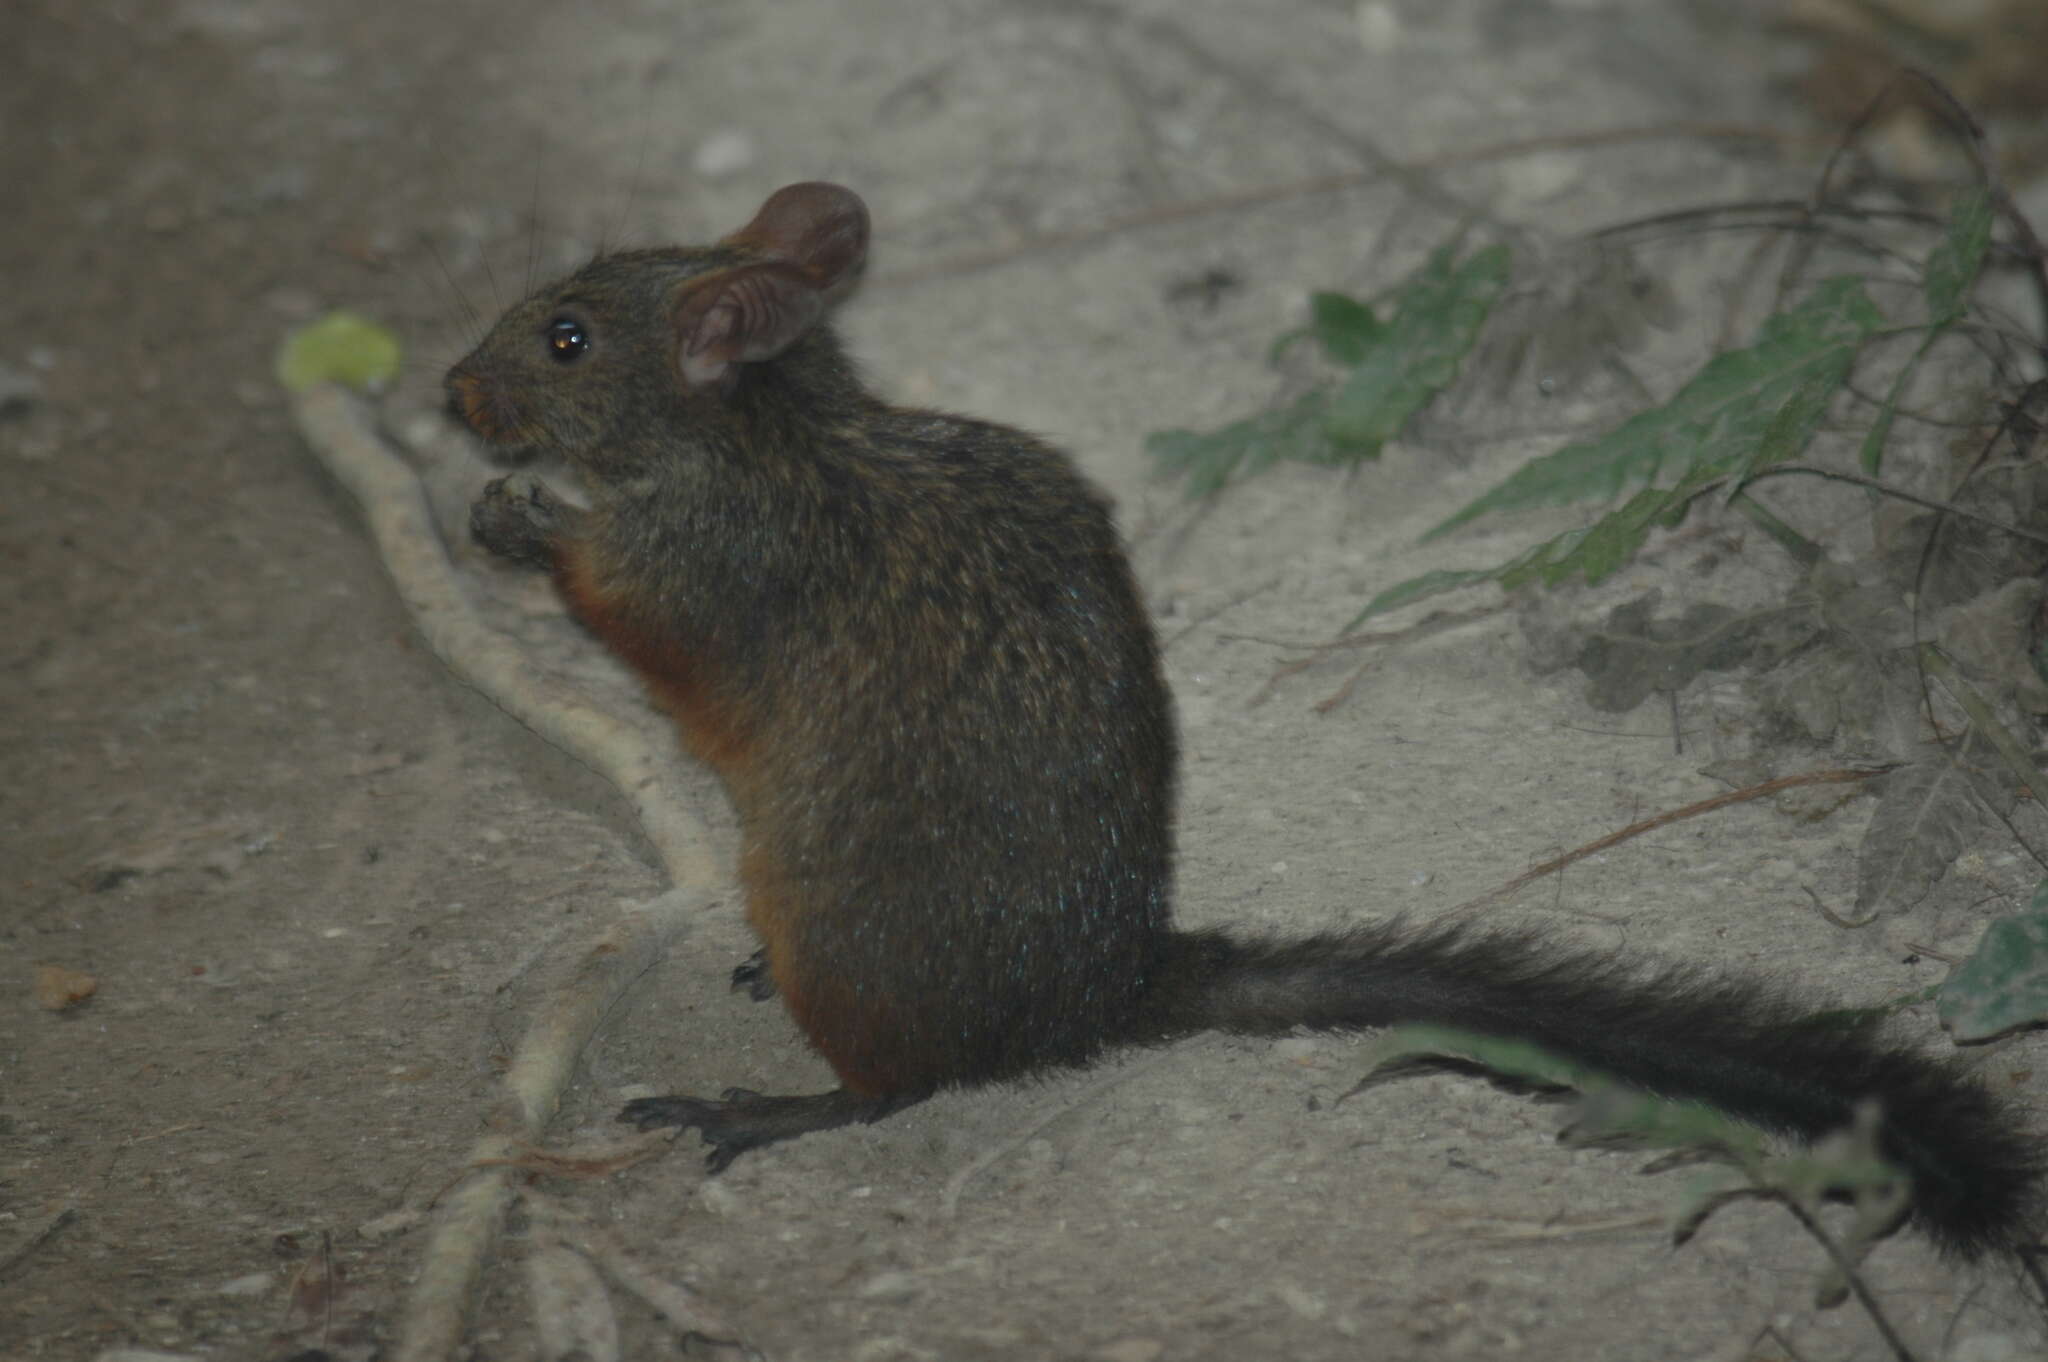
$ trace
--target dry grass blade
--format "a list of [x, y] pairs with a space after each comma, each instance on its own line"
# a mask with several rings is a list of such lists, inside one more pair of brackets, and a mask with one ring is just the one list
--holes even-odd
[[1594, 841], [1539, 864], [1485, 894], [1464, 902], [1443, 915], [1446, 921], [1470, 915], [1508, 899], [1534, 881], [1563, 870], [1570, 865], [1633, 838], [1683, 820], [1804, 785], [1857, 782], [1884, 775], [1891, 767], [1829, 769], [1782, 777], [1712, 797], [1638, 821]]

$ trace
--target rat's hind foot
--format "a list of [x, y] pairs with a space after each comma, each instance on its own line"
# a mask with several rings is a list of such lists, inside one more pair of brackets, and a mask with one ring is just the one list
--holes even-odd
[[492, 553], [527, 565], [551, 569], [557, 560], [559, 540], [573, 535], [585, 512], [558, 499], [538, 478], [530, 474], [513, 474], [490, 481], [470, 509], [471, 536]]
[[698, 1129], [712, 1149], [706, 1158], [707, 1173], [718, 1174], [746, 1151], [808, 1133], [856, 1123], [872, 1123], [925, 1099], [927, 1093], [901, 1094], [877, 1098], [863, 1097], [841, 1089], [825, 1093], [799, 1096], [768, 1096], [742, 1088], [729, 1088], [718, 1101], [674, 1095], [628, 1101], [617, 1118], [644, 1131], [667, 1126]]
[[746, 962], [734, 968], [731, 974], [731, 987], [733, 991], [745, 991], [754, 1002], [767, 1001], [776, 995], [777, 987], [768, 966], [766, 947], [753, 953]]

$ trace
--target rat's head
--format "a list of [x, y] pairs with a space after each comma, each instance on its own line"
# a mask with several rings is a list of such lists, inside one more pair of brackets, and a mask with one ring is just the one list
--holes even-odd
[[607, 449], [625, 451], [686, 402], [724, 402], [742, 380], [746, 366], [770, 361], [807, 336], [822, 319], [828, 294], [851, 278], [864, 259], [869, 221], [862, 200], [845, 188], [816, 182], [788, 186], [771, 195], [748, 225], [709, 247], [630, 252], [604, 256], [508, 310], [477, 349], [451, 369], [445, 382], [450, 412], [507, 462], [550, 451], [594, 472], [605, 463]]

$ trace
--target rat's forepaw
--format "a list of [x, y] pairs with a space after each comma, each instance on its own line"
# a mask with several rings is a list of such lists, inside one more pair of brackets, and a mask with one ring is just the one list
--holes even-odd
[[488, 483], [470, 509], [471, 536], [493, 554], [537, 567], [552, 568], [557, 556], [557, 541], [566, 530], [576, 511], [557, 498], [535, 475], [522, 473], [499, 478]]

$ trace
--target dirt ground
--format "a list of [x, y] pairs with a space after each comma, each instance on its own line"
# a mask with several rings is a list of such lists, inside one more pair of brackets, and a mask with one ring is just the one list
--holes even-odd
[[[1599, 427], [1631, 396], [1609, 373], [1547, 400], [1530, 388], [1473, 399], [1353, 478], [1283, 470], [1199, 513], [1148, 473], [1145, 432], [1235, 417], [1274, 391], [1262, 355], [1319, 286], [1376, 292], [1469, 216], [1518, 225], [1524, 245], [1709, 198], [1802, 196], [1824, 147], [1689, 138], [1536, 151], [1171, 217], [1173, 205], [1546, 134], [1685, 123], [1812, 127], [1780, 85], [1794, 51], [1746, 8], [1621, 0], [1222, 3], [623, 0], [616, 4], [12, 0], [0, 17], [1, 338], [0, 751], [0, 1356], [373, 1357], [390, 1350], [436, 1195], [457, 1177], [511, 1050], [560, 963], [665, 884], [622, 800], [450, 677], [418, 642], [349, 500], [296, 438], [269, 364], [286, 329], [344, 305], [395, 328], [409, 356], [387, 420], [404, 435], [431, 432], [439, 373], [522, 286], [609, 245], [703, 238], [739, 225], [777, 184], [829, 177], [868, 198], [877, 248], [843, 327], [884, 392], [1030, 426], [1066, 444], [1119, 500], [1162, 634], [1185, 729], [1182, 917], [1306, 931], [1367, 914], [1443, 912], [1558, 851], [1724, 788], [1698, 770], [1751, 738], [1736, 687], [1697, 686], [1668, 707], [1596, 713], [1569, 675], [1535, 676], [1505, 614], [1390, 651], [1326, 714], [1350, 663], [1329, 663], [1251, 703], [1296, 645], [1329, 637], [1370, 593], [1428, 568], [1498, 562], [1528, 528], [1486, 527], [1417, 548], [1417, 534], [1560, 433]], [[763, 1151], [710, 1181], [689, 1148], [604, 1179], [542, 1181], [659, 1277], [692, 1285], [771, 1359], [1859, 1359], [1890, 1355], [1863, 1312], [1811, 1306], [1821, 1253], [1776, 1207], [1738, 1203], [1674, 1248], [1664, 1225], [1688, 1175], [1637, 1176], [1644, 1155], [1560, 1147], [1552, 1107], [1460, 1077], [1421, 1077], [1357, 1094], [1362, 1042], [1206, 1040], [1013, 1089], [946, 1096], [887, 1123]], [[1757, 802], [1631, 842], [1498, 910], [1603, 943], [1795, 978], [1818, 993], [1873, 1001], [1924, 986], [2031, 887], [2031, 867], [2002, 845], [1974, 852], [1915, 910], [1845, 933], [1811, 908], [1847, 903], [1867, 799], [1798, 820]], [[565, 1149], [610, 1138], [622, 1094], [727, 1086], [807, 1092], [827, 1078], [781, 1015], [725, 988], [751, 946], [728, 896], [630, 996], [588, 1051], [550, 1138]], [[1871, 1259], [1869, 1281], [1916, 1356], [1990, 1362], [2048, 1355], [2044, 1336], [2001, 1272], [1961, 1269], [1901, 1235]], [[516, 1217], [474, 1310], [469, 1357], [540, 1358]], [[1755, 536], [1708, 574], [1649, 563], [1615, 586], [1683, 602], [1763, 590], [1789, 569]], [[1697, 257], [1670, 253], [1679, 321], [1629, 362], [1661, 392], [1716, 339]], [[53, 1013], [31, 994], [38, 963], [93, 975], [90, 1001]], [[676, 1351], [651, 1309], [618, 1300], [629, 1357]], [[486, 473], [444, 452], [431, 477], [459, 501]], [[2048, 1059], [2037, 1039], [2000, 1052], [1996, 1072], [2027, 1075]], [[984, 260], [981, 253], [1150, 215], [1156, 220]], [[537, 633], [558, 628], [544, 593], [513, 593]], [[477, 553], [457, 546], [480, 591], [509, 589]], [[731, 823], [708, 784], [690, 793], [721, 838]]]

